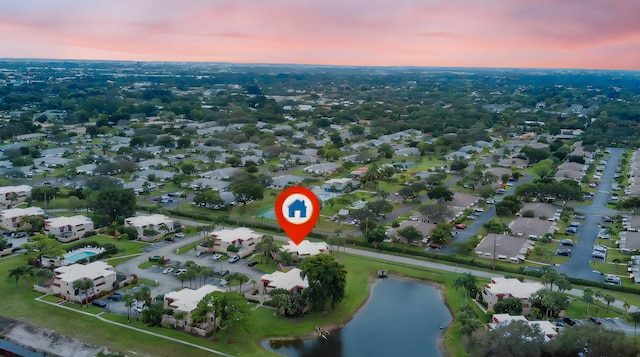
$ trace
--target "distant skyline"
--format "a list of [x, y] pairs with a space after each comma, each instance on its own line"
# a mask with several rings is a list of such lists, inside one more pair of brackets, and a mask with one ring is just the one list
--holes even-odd
[[350, 0], [40, 0], [25, 1], [0, 0], [0, 58], [84, 59], [97, 60], [174, 61], [375, 66], [572, 68], [640, 70], [640, 1], [634, 0]]

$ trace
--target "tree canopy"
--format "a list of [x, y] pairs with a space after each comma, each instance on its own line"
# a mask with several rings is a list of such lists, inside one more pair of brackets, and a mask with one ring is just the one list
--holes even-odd
[[332, 309], [345, 297], [346, 279], [347, 272], [346, 268], [331, 255], [325, 254], [321, 254], [312, 257], [306, 258], [300, 263], [301, 277], [307, 279], [309, 286], [306, 290], [309, 298], [311, 309], [315, 311], [323, 311], [329, 304]]

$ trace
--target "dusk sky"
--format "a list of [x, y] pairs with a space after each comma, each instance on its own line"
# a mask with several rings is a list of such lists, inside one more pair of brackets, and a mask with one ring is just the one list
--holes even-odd
[[244, 63], [286, 63], [385, 66], [525, 67], [548, 68], [640, 69], [640, 1], [636, 0], [290, 0], [34, 0], [0, 0], [0, 58], [102, 59], [107, 60], [233, 62]]

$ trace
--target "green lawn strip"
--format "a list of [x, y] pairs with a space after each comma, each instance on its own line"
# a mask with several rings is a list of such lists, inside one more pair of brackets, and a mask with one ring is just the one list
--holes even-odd
[[144, 262], [139, 265], [138, 266], [139, 269], [146, 269], [155, 266], [156, 264], [155, 262], [151, 262], [147, 261], [149, 262]]
[[186, 253], [194, 249], [200, 244], [202, 243], [202, 241], [199, 241], [181, 246], [176, 249], [177, 254], [181, 255]]

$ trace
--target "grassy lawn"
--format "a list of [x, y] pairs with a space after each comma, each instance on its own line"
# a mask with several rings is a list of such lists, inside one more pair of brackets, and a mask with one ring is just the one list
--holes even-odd
[[[235, 355], [250, 356], [260, 356], [271, 355], [252, 342], [271, 336], [285, 336], [312, 333], [315, 326], [340, 325], [346, 323], [366, 298], [372, 273], [380, 269], [386, 269], [391, 273], [443, 284], [448, 306], [455, 312], [464, 304], [462, 291], [449, 288], [457, 274], [416, 267], [340, 253], [335, 255], [348, 269], [346, 297], [336, 309], [327, 313], [312, 313], [305, 317], [296, 319], [277, 318], [273, 314], [273, 310], [261, 307], [254, 309], [251, 324], [248, 331], [237, 331], [232, 334], [233, 343], [228, 343], [228, 331], [221, 331], [218, 335], [219, 341], [215, 342], [210, 338], [199, 338], [168, 328], [149, 328], [133, 318], [131, 326], [149, 330], [153, 332], [187, 341]], [[13, 280], [6, 280], [5, 289], [0, 289], [0, 297], [5, 302], [3, 315], [54, 330], [60, 333], [123, 352], [132, 351], [137, 354], [159, 356], [208, 356], [212, 354], [197, 349], [134, 331], [125, 330], [121, 327], [102, 322], [90, 316], [85, 316], [33, 300], [41, 294], [30, 291], [22, 279], [16, 288]], [[458, 324], [454, 322], [445, 332], [444, 343], [451, 356], [467, 356], [462, 343]], [[24, 255], [0, 259], [0, 271], [6, 272], [12, 268], [26, 263]], [[570, 316], [579, 318], [585, 316], [586, 305], [579, 300], [571, 304], [567, 311]], [[640, 296], [606, 291], [620, 300], [624, 300], [634, 305], [640, 305]], [[96, 314], [105, 310], [92, 306], [80, 308], [78, 304], [67, 304], [73, 309]], [[115, 315], [105, 312], [102, 316], [109, 320], [127, 324], [127, 316]], [[275, 270], [273, 262], [268, 267], [260, 263], [254, 267], [269, 274]], [[612, 316], [615, 312], [608, 312], [603, 308], [606, 304], [600, 303], [598, 316]], [[590, 316], [595, 316], [596, 306], [590, 305]], [[547, 243], [549, 250], [554, 250], [558, 243]], [[47, 296], [46, 301], [56, 302], [57, 298]], [[404, 246], [408, 249], [425, 249], [421, 247]], [[479, 279], [479, 285], [487, 283], [487, 279]], [[189, 245], [179, 249], [186, 251], [190, 250]], [[480, 314], [482, 320], [486, 321], [486, 316]], [[100, 238], [114, 240], [108, 236]], [[72, 326], [66, 321], [74, 321]], [[123, 333], [129, 337], [122, 339]], [[141, 243], [126, 241], [125, 243]]]

